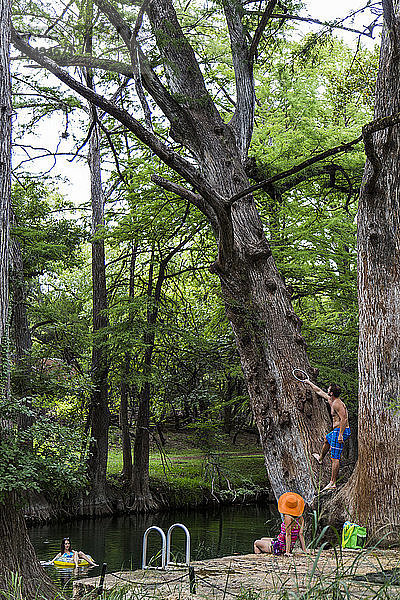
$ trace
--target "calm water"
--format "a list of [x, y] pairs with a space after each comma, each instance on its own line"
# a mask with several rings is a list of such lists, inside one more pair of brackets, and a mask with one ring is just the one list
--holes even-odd
[[[135, 515], [64, 522], [33, 527], [29, 528], [29, 534], [39, 559], [45, 561], [52, 559], [59, 551], [61, 538], [70, 536], [73, 548], [91, 554], [98, 564], [107, 563], [107, 572], [141, 568], [141, 561], [143, 532], [152, 525], [158, 525], [166, 533], [172, 523], [182, 523], [188, 528], [191, 536], [191, 560], [196, 560], [252, 552], [253, 540], [262, 535], [274, 535], [280, 520], [276, 506], [246, 506], [224, 507], [210, 511], [179, 511], [158, 513], [149, 515]], [[50, 566], [46, 568], [50, 576], [61, 585], [68, 584], [72, 577], [92, 577], [100, 574], [101, 567], [81, 570], [78, 576], [68, 569], [60, 569]], [[183, 560], [185, 544], [183, 530], [175, 529], [172, 535], [172, 556], [179, 561]], [[161, 539], [158, 533], [152, 532], [148, 539], [148, 560], [161, 550]]]

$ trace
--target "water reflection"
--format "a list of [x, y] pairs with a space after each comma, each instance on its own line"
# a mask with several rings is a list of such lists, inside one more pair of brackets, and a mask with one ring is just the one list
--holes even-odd
[[[100, 566], [75, 570], [47, 567], [50, 576], [62, 586], [70, 587], [72, 579], [99, 575], [102, 563], [107, 563], [107, 572], [141, 568], [142, 541], [144, 530], [153, 525], [157, 525], [166, 532], [173, 523], [183, 523], [189, 529], [191, 537], [191, 560], [197, 560], [237, 554], [251, 553], [253, 540], [262, 535], [273, 535], [276, 531], [279, 517], [275, 506], [244, 506], [216, 508], [212, 510], [180, 511], [173, 511], [148, 514], [140, 514], [56, 523], [29, 528], [29, 534], [39, 559], [46, 561], [51, 559], [58, 553], [62, 537], [70, 537], [73, 548], [90, 554]], [[172, 536], [172, 559], [178, 562], [184, 560], [185, 536], [181, 529], [174, 529]], [[148, 537], [148, 557], [160, 554], [161, 542], [159, 533], [153, 532]]]

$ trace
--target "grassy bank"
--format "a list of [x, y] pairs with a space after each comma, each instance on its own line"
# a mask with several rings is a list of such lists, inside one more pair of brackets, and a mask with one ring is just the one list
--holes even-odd
[[[254, 436], [243, 436], [239, 443], [234, 445], [227, 437], [213, 447], [205, 447], [198, 444], [197, 436], [190, 431], [186, 430], [178, 433], [173, 432], [169, 434], [163, 451], [153, 448], [150, 455], [150, 477], [151, 487], [164, 497], [169, 506], [196, 506], [214, 498], [220, 501], [233, 502], [253, 501], [268, 494], [268, 486], [263, 456], [257, 444]], [[108, 474], [111, 479], [117, 478], [122, 470], [122, 450], [116, 445], [109, 450]]]

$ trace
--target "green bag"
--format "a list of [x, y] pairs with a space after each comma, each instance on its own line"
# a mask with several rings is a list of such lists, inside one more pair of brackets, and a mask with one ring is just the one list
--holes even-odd
[[366, 540], [366, 528], [351, 522], [346, 521], [343, 526], [342, 535], [342, 548], [360, 549], [364, 548]]

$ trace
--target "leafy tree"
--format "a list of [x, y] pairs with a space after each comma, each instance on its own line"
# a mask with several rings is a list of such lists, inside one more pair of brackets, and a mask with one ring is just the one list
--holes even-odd
[[[314, 493], [306, 456], [326, 427], [326, 421], [319, 408], [319, 399], [305, 397], [305, 391], [289, 376], [294, 364], [309, 368], [298, 321], [290, 305], [288, 292], [277, 270], [253, 200], [246, 191], [249, 181], [244, 167], [252, 134], [255, 102], [253, 68], [262, 35], [277, 2], [269, 2], [250, 43], [247, 36], [247, 23], [240, 4], [226, 2], [223, 6], [226, 30], [229, 35], [236, 82], [236, 106], [229, 124], [224, 122], [207, 88], [188, 36], [184, 34], [175, 9], [170, 0], [150, 2], [144, 7], [152, 29], [153, 53], [159, 52], [158, 61], [163, 67], [165, 75], [158, 75], [140, 49], [138, 35], [143, 12], [139, 13], [136, 28], [107, 1], [99, 0], [95, 2], [105, 19], [116, 27], [128, 50], [133, 71], [140, 74], [139, 80], [154, 102], [161, 108], [171, 125], [170, 133], [174, 141], [183, 145], [195, 159], [195, 164], [179, 154], [120, 107], [87, 89], [60, 69], [54, 62], [27, 46], [18, 35], [14, 35], [15, 45], [46, 67], [88, 100], [118, 119], [158, 156], [194, 188], [195, 192], [159, 177], [153, 178], [157, 183], [190, 201], [204, 213], [215, 232], [218, 243], [218, 257], [212, 268], [220, 279], [229, 318], [233, 326], [257, 424], [259, 428], [270, 479], [276, 495], [288, 487], [295, 487], [310, 501]], [[299, 411], [299, 393], [310, 406], [310, 411]], [[222, 15], [215, 6], [214, 19], [222, 23]], [[292, 449], [290, 457], [286, 450], [287, 446]]]

